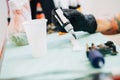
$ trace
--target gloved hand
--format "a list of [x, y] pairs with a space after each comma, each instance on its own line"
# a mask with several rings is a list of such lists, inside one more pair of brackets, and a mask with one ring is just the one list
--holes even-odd
[[[76, 11], [78, 10], [72, 9], [62, 9], [65, 17], [69, 20], [73, 27], [74, 31], [83, 31], [91, 33], [94, 33], [96, 30], [97, 26], [96, 21], [93, 15], [85, 15], [80, 12]], [[57, 20], [54, 16], [54, 12], [52, 10], [52, 20], [53, 24], [57, 27], [59, 31], [64, 32], [66, 32], [64, 28], [59, 24]]]

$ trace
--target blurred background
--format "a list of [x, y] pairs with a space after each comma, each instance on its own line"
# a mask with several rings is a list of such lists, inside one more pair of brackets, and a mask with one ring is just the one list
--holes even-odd
[[[120, 0], [30, 0], [32, 14], [32, 18], [34, 19], [37, 18], [41, 18], [46, 17], [48, 20], [48, 25], [50, 28], [48, 29], [51, 29], [51, 26], [53, 26], [51, 20], [51, 10], [55, 8], [56, 7], [60, 7], [64, 9], [68, 9], [72, 8], [73, 9], [78, 9], [78, 7], [80, 11], [86, 14], [92, 14], [98, 17], [109, 17], [114, 15], [120, 12], [119, 3], [120, 5]], [[50, 31], [49, 33], [51, 33]]]

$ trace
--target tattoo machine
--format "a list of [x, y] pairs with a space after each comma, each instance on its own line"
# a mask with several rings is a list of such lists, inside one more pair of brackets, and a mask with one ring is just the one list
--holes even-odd
[[105, 61], [103, 55], [99, 52], [101, 51], [97, 51], [99, 50], [93, 48], [93, 44], [92, 47], [88, 47], [88, 44], [86, 45], [87, 49], [86, 53], [87, 57], [89, 60], [92, 66], [96, 68], [100, 68], [104, 66], [103, 65], [105, 64]]
[[118, 51], [116, 49], [116, 45], [111, 41], [107, 41], [106, 43], [102, 44], [101, 44], [97, 46], [99, 51], [105, 56], [107, 54], [113, 55], [117, 55]]

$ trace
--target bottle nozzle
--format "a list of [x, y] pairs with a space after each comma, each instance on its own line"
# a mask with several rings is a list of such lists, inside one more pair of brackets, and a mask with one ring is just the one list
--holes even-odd
[[77, 39], [76, 35], [74, 33], [72, 34], [75, 39]]
[[76, 38], [77, 40], [77, 35], [76, 37], [75, 33], [73, 29], [71, 29], [67, 32], [71, 33], [75, 40]]

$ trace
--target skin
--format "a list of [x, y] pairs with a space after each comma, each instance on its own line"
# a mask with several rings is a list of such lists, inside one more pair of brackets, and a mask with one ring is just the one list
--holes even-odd
[[102, 32], [103, 33], [112, 28], [110, 21], [109, 21], [105, 19], [97, 19], [97, 25], [98, 23], [96, 32]]
[[[97, 25], [98, 23], [96, 32], [100, 32], [104, 34], [109, 34], [107, 35], [111, 34], [115, 34], [117, 33], [113, 33], [113, 31], [112, 33], [113, 27], [111, 23], [111, 20], [112, 18], [109, 20], [105, 18], [96, 18], [97, 23]], [[116, 19], [120, 21], [120, 14], [117, 14], [115, 17]], [[118, 23], [116, 22], [115, 20], [116, 24]]]

